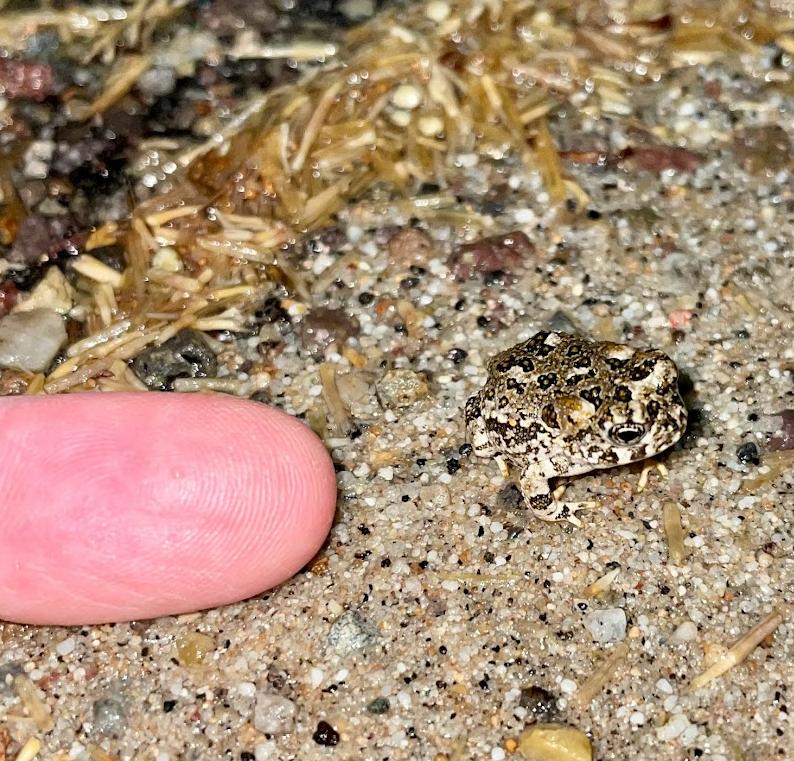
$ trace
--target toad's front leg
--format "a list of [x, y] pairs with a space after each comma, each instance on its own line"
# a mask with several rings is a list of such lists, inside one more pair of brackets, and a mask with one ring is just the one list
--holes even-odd
[[[576, 526], [583, 525], [575, 513], [581, 510], [591, 509], [598, 504], [594, 502], [578, 502], [560, 501], [561, 491], [552, 493], [548, 479], [560, 475], [561, 468], [552, 459], [529, 464], [522, 472], [519, 483], [521, 492], [530, 508], [537, 517], [545, 521], [553, 522], [566, 520]], [[576, 475], [567, 471], [566, 475]]]

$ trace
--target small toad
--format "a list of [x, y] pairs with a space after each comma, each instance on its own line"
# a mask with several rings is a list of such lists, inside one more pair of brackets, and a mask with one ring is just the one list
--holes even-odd
[[505, 461], [521, 470], [519, 485], [523, 496], [536, 516], [547, 521], [567, 520], [580, 526], [576, 513], [590, 504], [559, 501], [549, 487], [549, 478], [571, 476], [646, 459], [674, 445], [686, 429], [687, 413], [677, 387], [678, 371], [672, 359], [657, 350], [636, 350], [618, 343], [592, 341], [567, 333], [541, 331], [528, 340], [499, 353], [488, 362], [488, 378], [483, 388], [466, 402], [465, 420], [474, 454], [496, 458], [504, 475], [508, 473]]

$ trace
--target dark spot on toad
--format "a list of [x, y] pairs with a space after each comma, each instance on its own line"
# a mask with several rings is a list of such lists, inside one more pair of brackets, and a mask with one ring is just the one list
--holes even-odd
[[556, 385], [557, 381], [557, 374], [552, 372], [538, 376], [537, 381], [538, 385], [542, 390], [546, 390]]
[[597, 386], [581, 390], [579, 394], [582, 398], [589, 402], [597, 409], [602, 404], [601, 389]]
[[629, 376], [632, 381], [640, 381], [648, 377], [653, 371], [655, 364], [652, 360], [647, 360], [631, 368]]
[[626, 385], [620, 385], [615, 387], [613, 397], [615, 401], [623, 403], [627, 403], [631, 401], [632, 397], [631, 391]]
[[559, 423], [554, 405], [548, 404], [543, 407], [541, 414], [541, 419], [549, 428], [559, 428]]

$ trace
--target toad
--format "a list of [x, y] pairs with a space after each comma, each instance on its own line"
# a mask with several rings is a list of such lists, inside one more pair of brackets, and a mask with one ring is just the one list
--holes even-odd
[[496, 459], [504, 475], [508, 475], [508, 464], [520, 470], [519, 487], [533, 514], [546, 521], [566, 520], [580, 526], [575, 512], [591, 505], [559, 500], [548, 484], [551, 478], [575, 475], [638, 461], [655, 455], [674, 445], [686, 429], [687, 413], [677, 387], [678, 373], [674, 362], [659, 350], [639, 350], [614, 342], [592, 341], [567, 333], [543, 331], [493, 357], [487, 364], [488, 378], [483, 388], [466, 402], [465, 410], [466, 424], [474, 454]]

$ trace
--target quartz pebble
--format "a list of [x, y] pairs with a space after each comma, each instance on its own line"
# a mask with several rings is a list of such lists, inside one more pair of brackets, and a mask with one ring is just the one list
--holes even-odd
[[675, 641], [680, 642], [687, 642], [694, 641], [698, 635], [698, 630], [696, 624], [691, 621], [684, 621], [676, 628], [672, 636]]
[[296, 704], [284, 697], [270, 692], [259, 692], [256, 696], [253, 718], [254, 727], [263, 734], [276, 735], [285, 734], [293, 730], [297, 712]]
[[127, 721], [125, 706], [119, 697], [110, 695], [95, 701], [93, 708], [93, 729], [97, 734], [108, 737], [120, 737], [126, 729]]
[[328, 637], [328, 645], [335, 651], [341, 655], [349, 654], [355, 651], [364, 649], [376, 641], [379, 635], [376, 628], [356, 611], [346, 611], [331, 627]]
[[627, 621], [625, 611], [620, 608], [592, 610], [584, 616], [585, 626], [591, 634], [595, 642], [602, 643], [607, 643], [624, 640], [626, 633]]
[[0, 366], [32, 372], [41, 372], [47, 369], [67, 339], [67, 334], [62, 317], [55, 311], [48, 309], [36, 309], [29, 311], [9, 314], [0, 320]]

